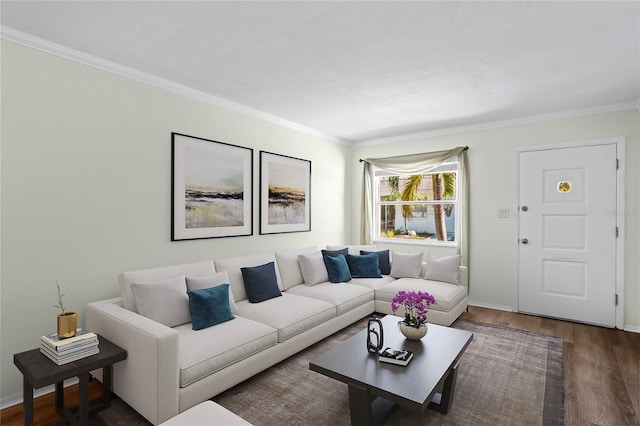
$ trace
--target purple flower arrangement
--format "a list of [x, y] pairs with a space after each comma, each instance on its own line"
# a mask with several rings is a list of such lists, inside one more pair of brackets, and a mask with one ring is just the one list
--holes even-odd
[[399, 291], [393, 298], [391, 304], [391, 309], [394, 314], [400, 307], [404, 307], [405, 318], [404, 319], [404, 323], [410, 326], [418, 328], [427, 321], [427, 315], [430, 306], [436, 303], [436, 299], [429, 293], [420, 291]]

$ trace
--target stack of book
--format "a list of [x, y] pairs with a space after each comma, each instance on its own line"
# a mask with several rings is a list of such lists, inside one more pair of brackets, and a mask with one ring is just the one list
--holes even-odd
[[42, 336], [41, 341], [40, 351], [46, 356], [58, 365], [63, 365], [99, 353], [99, 344], [97, 334], [79, 328], [74, 337], [64, 339], [60, 339], [57, 334], [53, 334]]
[[387, 347], [379, 354], [379, 361], [385, 362], [398, 365], [406, 366], [410, 362], [413, 357], [413, 351], [395, 349]]

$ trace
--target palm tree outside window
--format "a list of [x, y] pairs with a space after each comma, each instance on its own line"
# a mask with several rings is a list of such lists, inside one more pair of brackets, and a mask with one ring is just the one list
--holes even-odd
[[377, 217], [373, 220], [377, 227], [373, 240], [405, 240], [455, 243], [458, 163], [453, 161], [441, 165], [428, 173], [408, 175], [402, 175], [392, 174], [381, 169], [375, 169], [374, 174], [375, 178], [376, 204]]

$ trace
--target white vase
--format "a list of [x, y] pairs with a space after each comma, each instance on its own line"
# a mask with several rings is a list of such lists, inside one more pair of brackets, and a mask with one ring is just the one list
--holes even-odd
[[423, 324], [418, 327], [408, 325], [402, 321], [398, 321], [398, 325], [402, 334], [409, 340], [419, 340], [427, 334], [428, 328], [427, 323]]

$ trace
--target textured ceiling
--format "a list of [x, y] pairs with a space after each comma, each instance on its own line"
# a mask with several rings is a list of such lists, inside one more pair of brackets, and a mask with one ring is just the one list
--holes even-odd
[[251, 108], [350, 142], [356, 143], [378, 139], [586, 110], [639, 102], [640, 94], [640, 2], [534, 2], [189, 2], [150, 1], [140, 2], [24, 2], [2, 1], [0, 12], [3, 26]]

